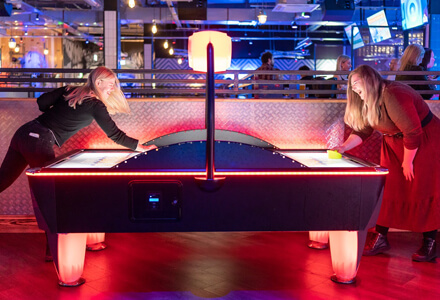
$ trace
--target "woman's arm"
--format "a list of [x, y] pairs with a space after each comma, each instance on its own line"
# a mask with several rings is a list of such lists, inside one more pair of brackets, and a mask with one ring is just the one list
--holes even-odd
[[350, 135], [347, 139], [343, 144], [339, 146], [334, 148], [335, 151], [336, 149], [339, 153], [343, 153], [350, 150], [355, 147], [361, 144], [362, 142], [362, 141], [361, 137], [355, 134], [350, 134]]

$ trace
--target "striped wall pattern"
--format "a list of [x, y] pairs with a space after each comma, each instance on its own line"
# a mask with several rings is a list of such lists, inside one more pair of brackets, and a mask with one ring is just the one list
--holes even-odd
[[[314, 70], [314, 60], [308, 59], [304, 60], [284, 59], [275, 59], [275, 68], [282, 70], [298, 70], [301, 66], [306, 65], [312, 70]], [[178, 65], [177, 59], [162, 58], [155, 60], [155, 69], [166, 70], [190, 70], [190, 68], [187, 61], [182, 62], [182, 64]], [[261, 59], [232, 59], [229, 70], [256, 70], [261, 64]], [[205, 79], [204, 74], [157, 74], [156, 79]], [[336, 70], [336, 60], [317, 60], [316, 65], [318, 70]], [[216, 74], [215, 79], [233, 79], [231, 74]], [[173, 87], [181, 86], [178, 84], [171, 84], [165, 84], [162, 86]]]

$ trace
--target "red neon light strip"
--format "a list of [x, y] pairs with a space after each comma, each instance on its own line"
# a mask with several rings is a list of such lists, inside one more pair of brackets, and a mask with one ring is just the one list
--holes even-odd
[[[247, 171], [240, 171], [236, 172], [226, 171], [224, 172], [215, 172], [215, 175], [222, 176], [285, 176], [308, 175], [306, 176], [315, 175], [362, 175], [379, 176], [388, 174], [388, 171], [380, 171], [376, 172], [372, 171], [358, 171], [360, 172], [353, 171], [345, 172], [343, 171], [339, 172], [317, 171], [306, 172], [284, 171], [257, 171], [253, 172]], [[80, 172], [38, 173], [30, 173], [26, 172], [26, 176], [43, 176], [47, 177], [64, 176], [206, 176], [206, 172]]]

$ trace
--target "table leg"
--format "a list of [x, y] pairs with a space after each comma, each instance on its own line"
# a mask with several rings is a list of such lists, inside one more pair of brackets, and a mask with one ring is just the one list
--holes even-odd
[[87, 233], [51, 234], [53, 233], [47, 233], [48, 240], [56, 270], [59, 278], [59, 285], [69, 287], [78, 286], [84, 283], [85, 279], [81, 277], [83, 272], [85, 255], [86, 245]]
[[[359, 265], [361, 254], [365, 241], [365, 239], [362, 239], [363, 232], [353, 231], [330, 231], [329, 235], [331, 256], [333, 269], [335, 274], [331, 278], [334, 282], [346, 284], [354, 283], [356, 280], [356, 276]], [[358, 242], [361, 241], [363, 240], [362, 245]]]
[[86, 249], [89, 251], [97, 251], [105, 249], [107, 246], [105, 242], [105, 233], [88, 233], [87, 236], [87, 240], [86, 245], [87, 245]]

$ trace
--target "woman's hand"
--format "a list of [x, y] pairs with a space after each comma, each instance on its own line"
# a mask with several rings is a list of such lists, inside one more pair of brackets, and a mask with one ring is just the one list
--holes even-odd
[[418, 148], [414, 149], [408, 149], [404, 146], [404, 155], [402, 165], [401, 165], [403, 169], [403, 173], [406, 179], [410, 181], [415, 178], [414, 177], [413, 161], [418, 150]]
[[411, 161], [406, 161], [404, 160], [402, 164], [403, 171], [404, 177], [405, 175], [406, 180], [411, 181], [415, 178], [414, 177], [413, 162]]
[[147, 146], [140, 143], [138, 143], [138, 145], [136, 149], [136, 151], [140, 152], [144, 152], [152, 150], [157, 149], [157, 146], [155, 145], [149, 145]]

